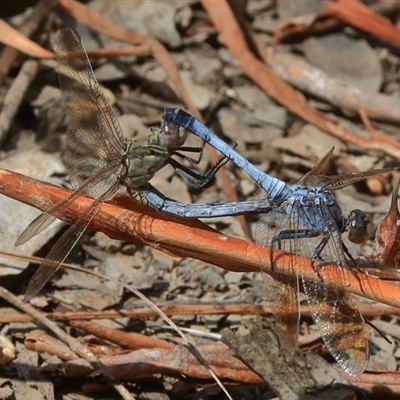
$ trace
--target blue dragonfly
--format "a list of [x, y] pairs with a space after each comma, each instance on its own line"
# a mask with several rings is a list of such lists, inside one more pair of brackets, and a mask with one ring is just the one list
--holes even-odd
[[[253, 201], [205, 204], [183, 204], [162, 197], [161, 193], [149, 192], [146, 196], [147, 202], [161, 211], [185, 217], [213, 217], [225, 215], [236, 215], [250, 212], [264, 214], [257, 225], [255, 235], [257, 244], [271, 247], [268, 273], [263, 272], [266, 299], [271, 306], [275, 317], [277, 331], [283, 355], [287, 361], [291, 360], [297, 349], [297, 338], [299, 327], [299, 292], [304, 291], [314, 321], [326, 346], [341, 368], [352, 377], [363, 372], [369, 359], [369, 337], [363, 318], [357, 309], [354, 299], [347, 291], [348, 277], [354, 262], [343, 243], [341, 237], [346, 230], [350, 240], [359, 244], [368, 238], [370, 231], [370, 224], [364, 213], [359, 210], [353, 210], [348, 217], [344, 217], [341, 209], [332, 191], [363, 180], [367, 177], [394, 170], [389, 168], [344, 175], [328, 176], [322, 175], [332, 156], [333, 149], [292, 187], [280, 180], [262, 172], [223, 141], [194, 117], [180, 109], [166, 108], [164, 116], [164, 120], [187, 129], [215, 148], [249, 175], [266, 193], [266, 199]], [[299, 275], [295, 263], [295, 257], [291, 258], [290, 274], [283, 276], [274, 271], [274, 249], [280, 249], [295, 255], [303, 255], [311, 258], [315, 273], [315, 279], [311, 280]], [[342, 283], [338, 288], [329, 285], [328, 281], [324, 279], [322, 263], [337, 263], [337, 281]], [[260, 259], [261, 267], [266, 260]]]

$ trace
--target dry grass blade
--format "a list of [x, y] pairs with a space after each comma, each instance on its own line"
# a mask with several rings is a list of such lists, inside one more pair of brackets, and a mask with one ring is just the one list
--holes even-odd
[[[52, 9], [55, 8], [58, 2], [57, 0], [41, 0], [33, 7], [28, 17], [22, 22], [19, 33], [25, 35], [27, 38], [37, 31], [38, 27], [43, 25], [44, 18], [47, 18]], [[3, 50], [0, 55], [0, 83], [2, 83], [12, 67], [16, 59], [19, 54], [19, 52], [12, 47], [6, 46]]]
[[[185, 329], [171, 327], [184, 339], [186, 346], [175, 344], [162, 340], [131, 332], [127, 333], [90, 322], [82, 321], [83, 312], [72, 311], [63, 314], [69, 318], [62, 318], [62, 312], [59, 320], [70, 321], [71, 325], [117, 345], [134, 351], [127, 354], [111, 355], [103, 354], [99, 359], [105, 365], [94, 373], [102, 373], [106, 376], [112, 376], [119, 379], [130, 381], [134, 370], [137, 378], [169, 371], [174, 376], [178, 374], [186, 375], [198, 379], [208, 379], [209, 369], [205, 364], [211, 365], [221, 378], [233, 381], [264, 385], [263, 381], [258, 376], [239, 361], [226, 346], [221, 343], [199, 346], [198, 350], [205, 363], [198, 359], [195, 354], [189, 352], [194, 344], [187, 346], [188, 340], [184, 336]], [[130, 310], [102, 311], [103, 316], [98, 315], [99, 319], [110, 318], [118, 318], [122, 316], [139, 317], [159, 316], [164, 319], [163, 312], [173, 315], [193, 314], [198, 312], [214, 314], [221, 312], [221, 306], [215, 308], [201, 306], [167, 305], [162, 310], [132, 287], [116, 279], [109, 278], [105, 275], [63, 263], [63, 267], [84, 273], [88, 273], [102, 279], [114, 282], [142, 298], [149, 308]], [[63, 360], [75, 362], [82, 366], [81, 360], [66, 346], [40, 329], [30, 332], [25, 338], [25, 346], [33, 351], [57, 355]], [[257, 314], [263, 313], [269, 307], [244, 305], [240, 307], [235, 305], [225, 311], [230, 312], [241, 309], [240, 314], [247, 314], [249, 307]], [[27, 322], [37, 319], [32, 315], [18, 314], [17, 321], [22, 322]], [[25, 257], [27, 261], [40, 264], [41, 259], [36, 257]], [[42, 313], [43, 317], [53, 321], [59, 318], [54, 318], [55, 314], [48, 314]], [[4, 253], [3, 255], [12, 259], [19, 259], [20, 256]], [[129, 367], [121, 369], [121, 363], [131, 363]], [[85, 375], [86, 368], [81, 368], [79, 377]], [[139, 374], [136, 368], [137, 362], [142, 366]], [[94, 369], [90, 369], [86, 373], [92, 373]], [[166, 324], [171, 325], [167, 317]], [[177, 362], [178, 356], [183, 362]], [[86, 314], [94, 316], [91, 311]], [[146, 353], [146, 349], [154, 350]]]

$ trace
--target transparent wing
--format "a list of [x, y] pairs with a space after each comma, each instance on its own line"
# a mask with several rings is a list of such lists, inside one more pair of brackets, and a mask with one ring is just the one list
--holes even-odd
[[[345, 372], [351, 376], [356, 376], [363, 372], [367, 364], [369, 357], [369, 342], [368, 335], [363, 318], [356, 308], [356, 306], [351, 296], [344, 290], [331, 288], [326, 284], [321, 281], [308, 281], [303, 278], [303, 286], [311, 312], [312, 317], [321, 334], [321, 337], [328, 349], [339, 365]], [[338, 267], [338, 273], [342, 274], [346, 272], [342, 268]]]
[[[61, 215], [70, 204], [80, 196], [87, 193], [87, 187], [93, 187], [103, 191], [102, 185], [98, 185], [99, 181], [101, 183], [111, 177], [114, 177], [114, 183], [119, 182], [115, 175], [115, 168], [113, 166], [99, 171], [96, 175], [92, 176], [79, 188], [66, 198], [48, 209], [31, 222], [21, 234], [15, 243], [15, 247], [21, 245], [40, 233], [48, 227], [55, 220], [57, 215]], [[93, 197], [101, 196], [104, 193], [97, 193], [95, 192]], [[114, 194], [113, 192], [110, 196]]]
[[86, 52], [78, 35], [71, 28], [60, 31], [58, 38], [58, 73], [65, 107], [69, 120], [65, 154], [64, 161], [72, 183], [77, 190], [67, 198], [49, 209], [30, 224], [17, 241], [18, 245], [39, 233], [53, 222], [55, 218], [50, 214], [60, 215], [68, 205], [80, 195], [85, 194], [95, 198], [94, 203], [83, 212], [79, 218], [65, 233], [56, 244], [42, 263], [29, 284], [25, 301], [35, 296], [57, 269], [79, 239], [97, 212], [101, 202], [113, 196], [119, 186], [125, 145], [120, 126], [110, 105], [102, 93], [91, 68]]
[[322, 159], [317, 162], [312, 169], [302, 176], [298, 182], [300, 184], [308, 184], [312, 185], [309, 181], [313, 179], [313, 177], [317, 175], [320, 176], [324, 173], [329, 165], [330, 161], [332, 160], [334, 148], [332, 147], [325, 155]]
[[[320, 230], [320, 235], [302, 239], [301, 253], [322, 262], [322, 266], [316, 269], [316, 275], [312, 281], [302, 276], [303, 287], [310, 309], [312, 317], [320, 332], [324, 342], [330, 352], [344, 371], [352, 376], [358, 375], [365, 369], [369, 356], [369, 343], [367, 330], [363, 319], [356, 307], [354, 300], [346, 290], [349, 280], [348, 276], [351, 272], [343, 248], [340, 229], [334, 219], [334, 214], [326, 205], [309, 209], [304, 207], [298, 208], [297, 217], [304, 227], [308, 227], [312, 233], [311, 227], [315, 227], [315, 235]], [[324, 280], [324, 272], [323, 263], [332, 263], [338, 264], [335, 280], [341, 288], [338, 289], [330, 286], [328, 280]], [[317, 226], [317, 221], [325, 221], [325, 228], [323, 231], [320, 225]]]
[[[265, 287], [265, 297], [273, 312], [276, 325], [276, 329], [280, 344], [282, 353], [287, 361], [291, 361], [298, 346], [297, 342], [299, 320], [298, 299], [298, 282], [297, 273], [292, 260], [289, 265], [290, 275], [281, 276], [274, 272], [274, 264], [276, 261], [273, 257], [271, 251], [271, 268], [269, 273], [262, 272], [262, 275]], [[290, 221], [285, 213], [278, 209], [267, 214], [261, 218], [256, 227], [255, 238], [257, 243], [269, 246], [273, 249], [279, 248], [290, 253], [294, 253], [294, 248], [291, 247], [293, 243], [289, 240], [281, 240], [277, 237], [277, 233], [294, 228], [289, 225]], [[260, 259], [260, 263], [262, 266], [265, 260]]]
[[[340, 366], [350, 375], [355, 376], [364, 370], [369, 357], [369, 343], [365, 324], [350, 295], [346, 293], [350, 272], [341, 239], [340, 221], [337, 221], [338, 209], [337, 204], [333, 204], [332, 208], [321, 204], [308, 207], [299, 202], [292, 202], [290, 208], [287, 204], [269, 213], [260, 221], [256, 231], [256, 242], [268, 244], [274, 249], [278, 248], [288, 253], [304, 255], [316, 261], [338, 263], [336, 280], [340, 289], [330, 287], [323, 277], [323, 267], [316, 271], [314, 280], [308, 280], [302, 276], [303, 289], [310, 307], [312, 317], [320, 331], [323, 341]], [[270, 274], [263, 273], [266, 289], [266, 297], [272, 308], [283, 353], [289, 361], [297, 347], [298, 321], [298, 281], [294, 258], [290, 258], [290, 276], [279, 276], [274, 271], [274, 260], [271, 261], [272, 269]]]
[[65, 259], [84, 232], [91, 221], [97, 213], [101, 203], [118, 189], [119, 183], [115, 182], [114, 186], [110, 187], [109, 190], [95, 200], [92, 205], [85, 210], [78, 219], [61, 237], [53, 247], [36, 272], [29, 283], [25, 296], [24, 301], [27, 302], [39, 292], [50, 278], [58, 269], [60, 265]]
[[[63, 159], [69, 174], [71, 182], [76, 189], [91, 176], [95, 175], [99, 171], [114, 164], [117, 169], [124, 151], [124, 140], [120, 125], [109, 103], [103, 94], [95, 77], [82, 42], [79, 36], [71, 29], [65, 29], [59, 32], [57, 53], [58, 57], [58, 73], [65, 109], [69, 118], [66, 150]], [[104, 192], [114, 183], [116, 177], [110, 174], [108, 178], [86, 188], [85, 193], [93, 197], [95, 193]]]
[[323, 176], [325, 175], [312, 175], [308, 177], [307, 182], [308, 185], [322, 187], [329, 190], [336, 190], [364, 180], [372, 176], [376, 175], [380, 175], [385, 173], [394, 171], [399, 170], [398, 166], [397, 168], [386, 168], [374, 170], [364, 171], [355, 173], [335, 175]]
[[58, 41], [58, 71], [65, 109], [69, 118], [65, 153], [63, 159], [74, 188], [80, 188], [69, 197], [39, 216], [27, 227], [16, 241], [16, 245], [22, 244], [48, 227], [55, 219], [53, 214], [60, 214], [78, 196], [84, 194], [96, 198], [109, 190], [119, 178], [121, 166], [121, 160], [124, 150], [124, 141], [119, 123], [111, 107], [101, 91], [93, 72], [81, 39], [72, 29], [65, 29], [59, 32]]

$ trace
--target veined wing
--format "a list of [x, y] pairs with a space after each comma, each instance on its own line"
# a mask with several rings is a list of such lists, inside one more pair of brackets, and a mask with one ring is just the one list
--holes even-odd
[[[278, 248], [290, 253], [294, 253], [295, 249], [291, 247], [294, 243], [289, 240], [284, 240], [278, 237], [280, 232], [284, 232], [293, 228], [285, 223], [291, 221], [281, 208], [270, 212], [260, 219], [256, 226], [255, 238], [257, 243], [267, 245], [271, 247], [271, 254], [270, 259], [271, 265], [270, 272], [267, 273], [263, 271], [262, 275], [265, 287], [265, 296], [268, 303], [271, 307], [275, 319], [276, 329], [279, 340], [282, 353], [287, 361], [291, 361], [298, 347], [299, 310], [298, 289], [298, 280], [297, 271], [292, 259], [289, 266], [290, 274], [284, 276], [276, 274], [274, 270], [275, 259], [273, 257], [272, 250]], [[260, 263], [262, 266], [265, 260], [260, 259]]]
[[[98, 182], [102, 182], [111, 175], [115, 175], [115, 166], [109, 166], [92, 176], [80, 187], [63, 200], [48, 209], [31, 222], [21, 234], [15, 243], [15, 247], [21, 245], [40, 233], [48, 227], [57, 217], [54, 215], [61, 215], [70, 204], [79, 197], [87, 193], [87, 188], [92, 187], [99, 188]], [[95, 193], [96, 195], [100, 196], [104, 193]], [[113, 182], [119, 182], [117, 179]]]
[[391, 168], [385, 168], [352, 173], [347, 174], [331, 175], [326, 176], [324, 174], [331, 160], [332, 160], [334, 148], [331, 148], [322, 159], [318, 161], [316, 165], [308, 172], [302, 176], [298, 183], [299, 184], [324, 188], [330, 190], [336, 190], [364, 180], [371, 176], [385, 174], [383, 173], [399, 170], [399, 167]]
[[58, 74], [65, 108], [69, 118], [67, 138], [66, 143], [67, 147], [63, 158], [74, 188], [79, 188], [76, 192], [56, 205], [47, 210], [37, 218], [27, 227], [16, 241], [16, 245], [21, 245], [48, 227], [55, 219], [54, 214], [59, 214], [77, 197], [83, 194], [96, 198], [109, 190], [119, 179], [122, 155], [124, 151], [124, 141], [119, 123], [110, 105], [104, 96], [94, 75], [84, 47], [80, 38], [72, 29], [65, 29], [60, 31], [58, 38]]
[[[312, 317], [320, 332], [322, 338], [330, 353], [345, 372], [351, 376], [357, 376], [363, 372], [368, 362], [369, 356], [369, 344], [368, 333], [363, 318], [357, 309], [353, 298], [344, 290], [332, 288], [322, 280], [322, 277], [316, 277], [314, 281], [302, 280], [304, 289], [310, 309]], [[338, 274], [345, 274], [350, 272], [338, 266]], [[319, 275], [323, 276], [323, 268]]]
[[16, 243], [22, 243], [43, 230], [54, 221], [54, 217], [49, 213], [60, 214], [78, 195], [85, 194], [95, 198], [94, 202], [65, 233], [56, 244], [42, 263], [29, 284], [25, 301], [33, 297], [44, 285], [64, 260], [97, 212], [100, 204], [114, 195], [119, 186], [125, 145], [120, 126], [110, 105], [102, 93], [93, 72], [81, 39], [71, 28], [60, 31], [58, 38], [58, 72], [65, 108], [68, 115], [69, 121], [64, 161], [74, 187], [79, 189], [70, 196], [38, 217], [21, 235]]
[[[66, 149], [63, 159], [69, 174], [71, 182], [76, 188], [82, 185], [88, 178], [109, 165], [119, 165], [124, 152], [125, 144], [120, 125], [109, 103], [103, 94], [94, 74], [82, 42], [79, 36], [71, 29], [65, 29], [59, 32], [57, 53], [58, 57], [58, 73], [65, 109], [69, 118], [68, 130], [66, 144]], [[96, 182], [100, 189], [92, 186], [86, 188], [85, 193], [93, 197], [95, 193], [105, 191], [114, 184], [116, 177], [110, 174], [107, 180]]]
[[[111, 187], [95, 199], [95, 200], [68, 229], [60, 238], [43, 261], [29, 283], [24, 299], [25, 303], [35, 296], [57, 270], [68, 255], [87, 227], [98, 211], [101, 203], [113, 196], [118, 189], [120, 183], [117, 179]], [[110, 174], [114, 174], [114, 168], [110, 171], [104, 170], [98, 172], [94, 178], [101, 179], [106, 179]], [[68, 197], [62, 208], [76, 199], [77, 195], [82, 193], [78, 190]], [[54, 217], [44, 212], [40, 217], [33, 221], [33, 224], [43, 216], [54, 220]], [[31, 223], [28, 228], [32, 227]], [[60, 203], [56, 205], [59, 207]]]
[[336, 190], [367, 179], [368, 178], [375, 175], [380, 175], [389, 172], [397, 171], [400, 169], [397, 167], [395, 168], [385, 168], [373, 170], [359, 172], [347, 174], [331, 175], [327, 176], [323, 175], [312, 175], [308, 176], [306, 181], [308, 185], [316, 187], [322, 187], [329, 190]]
[[298, 182], [300, 184], [304, 184], [308, 183], [311, 185], [313, 184], [308, 182], [313, 176], [323, 176], [320, 174], [323, 174], [326, 170], [329, 164], [332, 159], [334, 150], [333, 146], [325, 155], [325, 156], [314, 165], [312, 169], [303, 175]]
[[[369, 346], [368, 333], [363, 319], [356, 307], [354, 300], [346, 291], [348, 284], [348, 274], [351, 273], [343, 248], [339, 226], [329, 207], [323, 205], [319, 206], [310, 208], [299, 207], [294, 214], [305, 232], [309, 229], [308, 236], [301, 240], [301, 249], [300, 254], [304, 254], [314, 259], [314, 265], [317, 265], [315, 261], [320, 260], [323, 264], [316, 272], [315, 278], [311, 280], [302, 276], [303, 287], [310, 309], [312, 317], [320, 332], [323, 340], [328, 349], [339, 365], [345, 372], [352, 376], [362, 373], [366, 366], [369, 356]], [[330, 287], [329, 282], [324, 280], [324, 270], [323, 263], [332, 262], [337, 264], [336, 279], [340, 289]], [[324, 231], [317, 225], [317, 221], [325, 221], [325, 227]], [[312, 227], [315, 227], [315, 237], [311, 237]]]

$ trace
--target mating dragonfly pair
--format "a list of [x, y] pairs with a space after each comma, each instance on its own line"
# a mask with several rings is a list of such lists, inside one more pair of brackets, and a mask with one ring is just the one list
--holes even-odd
[[[369, 176], [385, 172], [391, 169], [369, 171], [358, 174], [326, 177], [322, 174], [332, 155], [331, 151], [293, 187], [260, 171], [191, 115], [182, 110], [167, 108], [160, 129], [154, 129], [148, 137], [131, 141], [124, 140], [118, 120], [98, 85], [80, 37], [71, 28], [60, 31], [58, 42], [58, 72], [64, 103], [69, 119], [66, 150], [64, 156], [64, 162], [75, 190], [71, 195], [42, 214], [29, 225], [16, 242], [22, 244], [48, 227], [63, 210], [80, 195], [87, 195], [95, 199], [92, 204], [64, 234], [55, 245], [36, 272], [28, 287], [25, 299], [27, 301], [36, 295], [59, 267], [96, 214], [102, 202], [111, 198], [122, 184], [126, 186], [129, 194], [137, 201], [150, 205], [161, 211], [185, 217], [209, 217], [244, 214], [250, 212], [264, 214], [257, 225], [256, 240], [261, 246], [270, 246], [272, 270], [263, 274], [266, 298], [272, 307], [282, 350], [287, 360], [291, 360], [297, 348], [297, 337], [299, 325], [298, 296], [301, 285], [306, 296], [314, 320], [328, 349], [345, 372], [352, 376], [358, 375], [365, 369], [369, 356], [369, 342], [366, 326], [352, 299], [346, 290], [347, 275], [350, 271], [348, 257], [341, 239], [343, 232], [348, 231], [350, 239], [359, 244], [367, 235], [367, 220], [362, 212], [355, 210], [348, 219], [344, 217], [335, 197], [331, 191], [362, 180]], [[149, 181], [160, 168], [169, 163], [189, 183], [200, 188], [207, 184], [218, 170], [229, 159], [247, 173], [266, 193], [266, 199], [254, 201], [206, 204], [183, 204], [166, 198], [150, 185]], [[290, 267], [291, 275], [281, 276], [274, 274], [274, 249], [280, 249], [295, 255], [300, 254], [310, 257], [314, 262], [319, 261], [336, 263], [338, 276], [343, 284], [340, 289], [333, 288], [325, 281], [321, 272], [316, 269], [315, 279], [310, 280], [298, 275], [293, 257]], [[196, 163], [200, 160], [203, 148], [184, 147], [188, 130], [219, 151], [223, 156], [215, 166], [204, 175], [195, 174], [172, 157], [177, 156]], [[180, 151], [198, 152], [198, 159], [183, 156]]]

